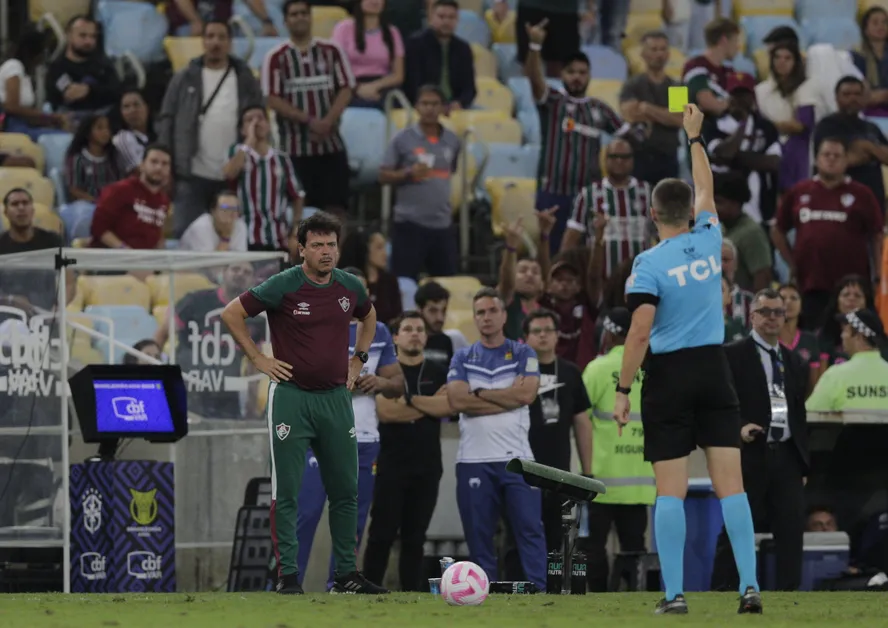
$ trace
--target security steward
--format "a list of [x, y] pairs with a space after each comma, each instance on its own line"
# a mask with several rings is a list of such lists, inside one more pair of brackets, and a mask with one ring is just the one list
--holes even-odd
[[[627, 309], [618, 307], [608, 311], [603, 320], [604, 333], [603, 346], [605, 353], [588, 364], [582, 376], [591, 404], [589, 412], [593, 427], [592, 475], [606, 484], [607, 492], [596, 497], [595, 501], [588, 504], [588, 536], [579, 535], [578, 547], [587, 553], [587, 579], [590, 592], [604, 592], [608, 590], [608, 561], [606, 545], [611, 528], [615, 525], [621, 552], [646, 552], [645, 535], [648, 522], [648, 509], [656, 500], [656, 489], [652, 465], [644, 460], [644, 434], [639, 413], [631, 413], [629, 423], [619, 436], [618, 425], [613, 419], [617, 384], [623, 359], [624, 345], [631, 321], [631, 315]], [[631, 408], [641, 408], [641, 381], [644, 373], [640, 370], [636, 373], [630, 396]]]

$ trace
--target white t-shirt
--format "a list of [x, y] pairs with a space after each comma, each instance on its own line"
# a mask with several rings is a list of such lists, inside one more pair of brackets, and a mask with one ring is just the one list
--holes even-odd
[[[206, 179], [223, 180], [222, 168], [225, 162], [229, 147], [237, 141], [237, 128], [239, 108], [237, 78], [236, 71], [232, 68], [204, 116], [199, 121], [198, 149], [192, 160], [192, 174]], [[203, 105], [212, 95], [227, 70], [202, 68]]]
[[[184, 250], [210, 252], [215, 251], [221, 241], [214, 227], [211, 213], [204, 213], [190, 224], [183, 234], [179, 241], [179, 249]], [[239, 218], [235, 224], [229, 243], [229, 251], [247, 252], [247, 228], [243, 219]]]
[[23, 107], [33, 107], [36, 102], [32, 79], [26, 73], [23, 64], [18, 59], [9, 59], [0, 65], [0, 104], [5, 103], [6, 99], [6, 83], [8, 79], [15, 77], [19, 77], [20, 81], [19, 94], [19, 105]]

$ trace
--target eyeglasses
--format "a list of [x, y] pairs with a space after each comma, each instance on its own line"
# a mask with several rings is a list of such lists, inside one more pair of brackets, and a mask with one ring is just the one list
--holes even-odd
[[763, 307], [754, 311], [765, 317], [781, 317], [785, 316], [786, 310], [782, 308], [772, 308]]
[[221, 210], [239, 212], [241, 208], [237, 205], [227, 204], [218, 204], [216, 207]]
[[631, 153], [611, 153], [607, 155], [607, 158], [611, 159], [630, 160], [635, 156]]
[[545, 328], [529, 328], [529, 335], [534, 335], [553, 334], [557, 332], [556, 328], [549, 327]]

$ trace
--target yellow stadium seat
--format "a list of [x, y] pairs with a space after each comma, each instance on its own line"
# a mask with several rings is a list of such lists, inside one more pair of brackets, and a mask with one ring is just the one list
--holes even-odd
[[520, 145], [522, 142], [522, 133], [521, 124], [512, 118], [497, 120], [478, 120], [471, 126], [477, 139], [486, 143], [495, 143]]
[[324, 6], [311, 6], [312, 18], [312, 36], [320, 38], [330, 38], [332, 34], [333, 29], [338, 22], [349, 17], [348, 13], [342, 7]]
[[28, 2], [30, 18], [32, 22], [38, 22], [42, 16], [46, 13], [52, 14], [63, 28], [72, 17], [79, 15], [85, 15], [90, 13], [91, 4], [91, 0], [31, 0]]
[[[69, 326], [67, 335], [68, 341], [71, 345], [84, 344], [88, 346], [92, 345], [92, 336], [82, 330]], [[75, 323], [87, 328], [93, 330], [95, 326], [95, 319], [81, 312], [71, 313], [69, 307], [69, 311], [67, 319], [69, 323]]]
[[152, 308], [152, 314], [155, 319], [159, 325], [163, 325], [168, 319], [168, 305], [157, 305]]
[[474, 320], [474, 315], [472, 310], [456, 309], [449, 307], [444, 327], [446, 329], [455, 329], [460, 331], [465, 337], [468, 342], [473, 343], [481, 338]]
[[84, 289], [84, 305], [138, 305], [148, 310], [150, 306], [150, 290], [146, 284], [129, 275], [120, 275], [118, 276], [81, 276], [78, 282]]
[[467, 310], [472, 311], [472, 301], [475, 295], [483, 286], [475, 276], [463, 276], [443, 277], [427, 277], [420, 282], [420, 285], [433, 281], [439, 284], [449, 291], [451, 296], [448, 307], [457, 310]]
[[0, 198], [4, 197], [11, 189], [20, 187], [29, 191], [33, 197], [34, 202], [50, 207], [54, 207], [54, 198], [55, 190], [52, 182], [35, 169], [25, 168], [0, 168]]
[[683, 52], [679, 48], [670, 48], [670, 55], [665, 69], [666, 75], [678, 81], [682, 81], [684, 66], [687, 60], [687, 59]]
[[746, 16], [760, 16], [764, 15], [785, 16], [793, 16], [794, 12], [794, 0], [734, 0], [733, 5], [733, 11], [735, 19], [739, 19]]
[[586, 92], [587, 96], [595, 98], [604, 102], [616, 111], [619, 111], [619, 95], [622, 88], [623, 81], [607, 79], [593, 79], [590, 82]]
[[485, 110], [496, 110], [501, 111], [511, 117], [514, 107], [514, 97], [512, 91], [495, 78], [479, 76], [476, 79], [476, 88], [477, 94], [473, 104], [475, 106]]
[[[217, 288], [205, 275], [198, 273], [177, 272], [174, 276], [174, 297], [177, 303], [185, 294], [198, 290]], [[169, 305], [170, 289], [170, 277], [167, 273], [158, 275], [152, 275], [147, 278], [146, 283], [150, 289], [151, 301], [152, 306]]]
[[501, 23], [495, 20], [492, 9], [488, 9], [484, 14], [485, 20], [490, 30], [493, 43], [500, 43], [507, 44], [516, 43], [516, 12], [510, 10], [505, 18]]
[[203, 45], [201, 37], [166, 37], [164, 40], [164, 48], [172, 66], [173, 71], [176, 72], [184, 68], [189, 64], [191, 60], [203, 54]]
[[70, 347], [70, 354], [73, 361], [78, 362], [82, 365], [95, 364], [103, 364], [108, 362], [108, 355], [103, 354], [89, 345], [75, 344]]
[[459, 4], [460, 10], [471, 11], [480, 15], [483, 13], [485, 1], [483, 0], [460, 0]]
[[663, 24], [662, 19], [659, 13], [630, 13], [626, 26], [624, 39], [622, 41], [622, 48], [624, 51], [640, 43], [644, 34], [650, 31], [663, 30]]
[[[59, 215], [45, 205], [35, 202], [34, 205], [35, 212], [33, 224], [37, 227], [45, 230], [54, 232], [61, 235], [63, 232], [63, 224]], [[9, 229], [9, 221], [5, 214], [2, 217], [2, 222], [4, 229]]]
[[73, 239], [71, 243], [73, 248], [88, 248], [90, 244], [91, 238], [87, 237], [77, 238]]
[[[418, 111], [413, 110], [411, 119], [409, 111], [402, 109], [394, 109], [389, 113], [392, 124], [392, 134], [405, 128], [409, 123], [416, 124], [419, 117]], [[455, 131], [455, 126], [452, 120], [444, 115], [438, 121], [446, 128]]]
[[449, 118], [449, 122], [455, 132], [461, 136], [469, 127], [474, 126], [478, 121], [499, 120], [511, 119], [511, 115], [500, 110], [459, 110], [451, 112]]
[[754, 51], [753, 54], [753, 60], [755, 64], [759, 79], [762, 80], [766, 80], [770, 74], [770, 56], [767, 49], [762, 48]]
[[495, 55], [489, 50], [476, 43], [472, 43], [471, 46], [473, 55], [475, 74], [476, 77], [488, 77], [496, 79], [497, 73], [497, 60]]
[[493, 234], [500, 238], [502, 234], [502, 225], [513, 222], [521, 218], [526, 232], [532, 241], [536, 243], [539, 233], [535, 210], [536, 179], [512, 177], [490, 177], [485, 180], [485, 188], [491, 200], [492, 209], [491, 218]]
[[888, 0], [859, 0], [859, 7], [858, 16], [861, 17], [869, 9], [875, 6], [881, 7], [888, 11]]
[[631, 0], [630, 9], [630, 14], [655, 14], [659, 16], [662, 10], [662, 0]]
[[35, 162], [35, 166], [38, 171], [42, 173], [45, 167], [45, 158], [42, 147], [34, 142], [25, 134], [13, 133], [0, 133], [0, 151], [16, 155], [29, 157]]

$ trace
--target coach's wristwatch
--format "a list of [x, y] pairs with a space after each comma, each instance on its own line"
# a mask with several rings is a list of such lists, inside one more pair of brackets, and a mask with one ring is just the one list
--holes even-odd
[[628, 395], [632, 392], [630, 387], [623, 387], [619, 385], [619, 382], [616, 386], [616, 392], [622, 394]]
[[365, 352], [361, 351], [356, 351], [353, 357], [357, 357], [361, 362], [365, 364], [367, 363], [369, 359], [369, 355]]

